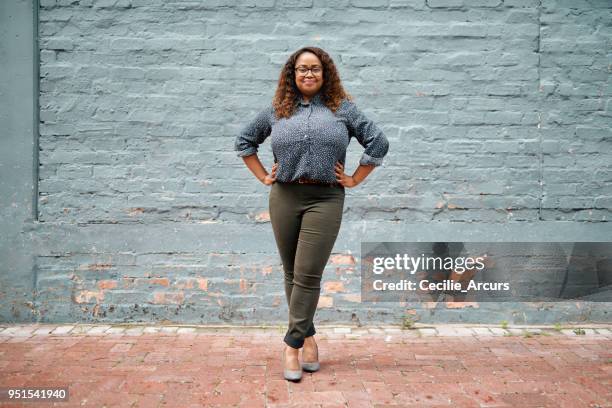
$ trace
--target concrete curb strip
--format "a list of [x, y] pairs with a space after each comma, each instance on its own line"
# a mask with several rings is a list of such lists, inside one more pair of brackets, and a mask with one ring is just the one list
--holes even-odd
[[[556, 335], [561, 336], [601, 336], [612, 338], [612, 324], [595, 324], [551, 326], [508, 325], [503, 327], [490, 325], [438, 324], [402, 329], [398, 326], [363, 326], [359, 327], [341, 326], [317, 326], [317, 332], [321, 337], [354, 339], [362, 337], [392, 336], [409, 337], [434, 336], [443, 337], [454, 336], [523, 336], [527, 337]], [[234, 326], [163, 324], [57, 324], [0, 324], [0, 337], [63, 336], [76, 336], [80, 335], [95, 336], [137, 336], [153, 334], [160, 335], [186, 335], [219, 334], [232, 335], [247, 332], [254, 334], [274, 336], [283, 333], [286, 329], [284, 325], [274, 326]]]

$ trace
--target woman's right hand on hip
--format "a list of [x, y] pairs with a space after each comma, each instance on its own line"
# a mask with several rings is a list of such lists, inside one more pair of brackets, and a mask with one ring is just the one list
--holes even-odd
[[276, 180], [276, 170], [278, 166], [278, 163], [276, 163], [272, 166], [272, 170], [271, 174], [267, 174], [264, 178], [262, 182], [267, 185], [269, 185], [273, 184]]

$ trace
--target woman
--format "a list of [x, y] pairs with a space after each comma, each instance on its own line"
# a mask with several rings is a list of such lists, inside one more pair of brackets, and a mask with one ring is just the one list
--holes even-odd
[[[283, 341], [287, 344], [282, 355], [285, 380], [300, 381], [303, 371], [313, 372], [319, 370], [318, 349], [314, 337], [315, 331], [313, 320], [319, 297], [322, 274], [336, 239], [341, 223], [346, 187], [351, 188], [360, 184], [375, 167], [380, 165], [388, 150], [388, 141], [382, 131], [357, 108], [349, 94], [344, 91], [334, 62], [326, 52], [316, 47], [304, 47], [292, 54], [282, 69], [274, 98], [271, 105], [259, 113], [237, 136], [234, 149], [252, 173], [265, 185], [271, 185], [269, 197], [269, 214], [284, 272], [284, 287], [289, 309], [289, 326]], [[346, 152], [351, 137], [355, 137], [365, 149], [357, 169], [351, 177], [343, 172]], [[275, 162], [269, 175], [257, 157], [258, 146], [270, 135]], [[302, 362], [299, 361], [299, 349], [303, 347]]]

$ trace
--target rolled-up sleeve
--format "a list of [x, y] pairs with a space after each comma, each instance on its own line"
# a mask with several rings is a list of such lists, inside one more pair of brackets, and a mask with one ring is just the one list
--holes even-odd
[[365, 149], [358, 164], [379, 166], [382, 164], [384, 156], [388, 153], [389, 145], [388, 140], [382, 131], [372, 120], [368, 119], [362, 111], [353, 102], [349, 102], [348, 111], [348, 128], [350, 136], [354, 136]]
[[254, 119], [244, 126], [238, 135], [235, 140], [234, 149], [239, 157], [247, 156], [257, 153], [258, 146], [264, 142], [271, 132], [271, 116], [273, 113], [273, 109], [271, 105], [257, 114]]

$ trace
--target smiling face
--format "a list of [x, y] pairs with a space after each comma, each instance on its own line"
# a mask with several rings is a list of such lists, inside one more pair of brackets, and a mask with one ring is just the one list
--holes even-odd
[[[310, 52], [303, 52], [297, 59], [295, 65], [295, 76], [296, 84], [305, 99], [308, 100], [320, 90], [323, 84], [323, 65], [319, 58], [314, 54]], [[300, 72], [300, 70], [306, 68], [313, 68], [305, 72]]]

